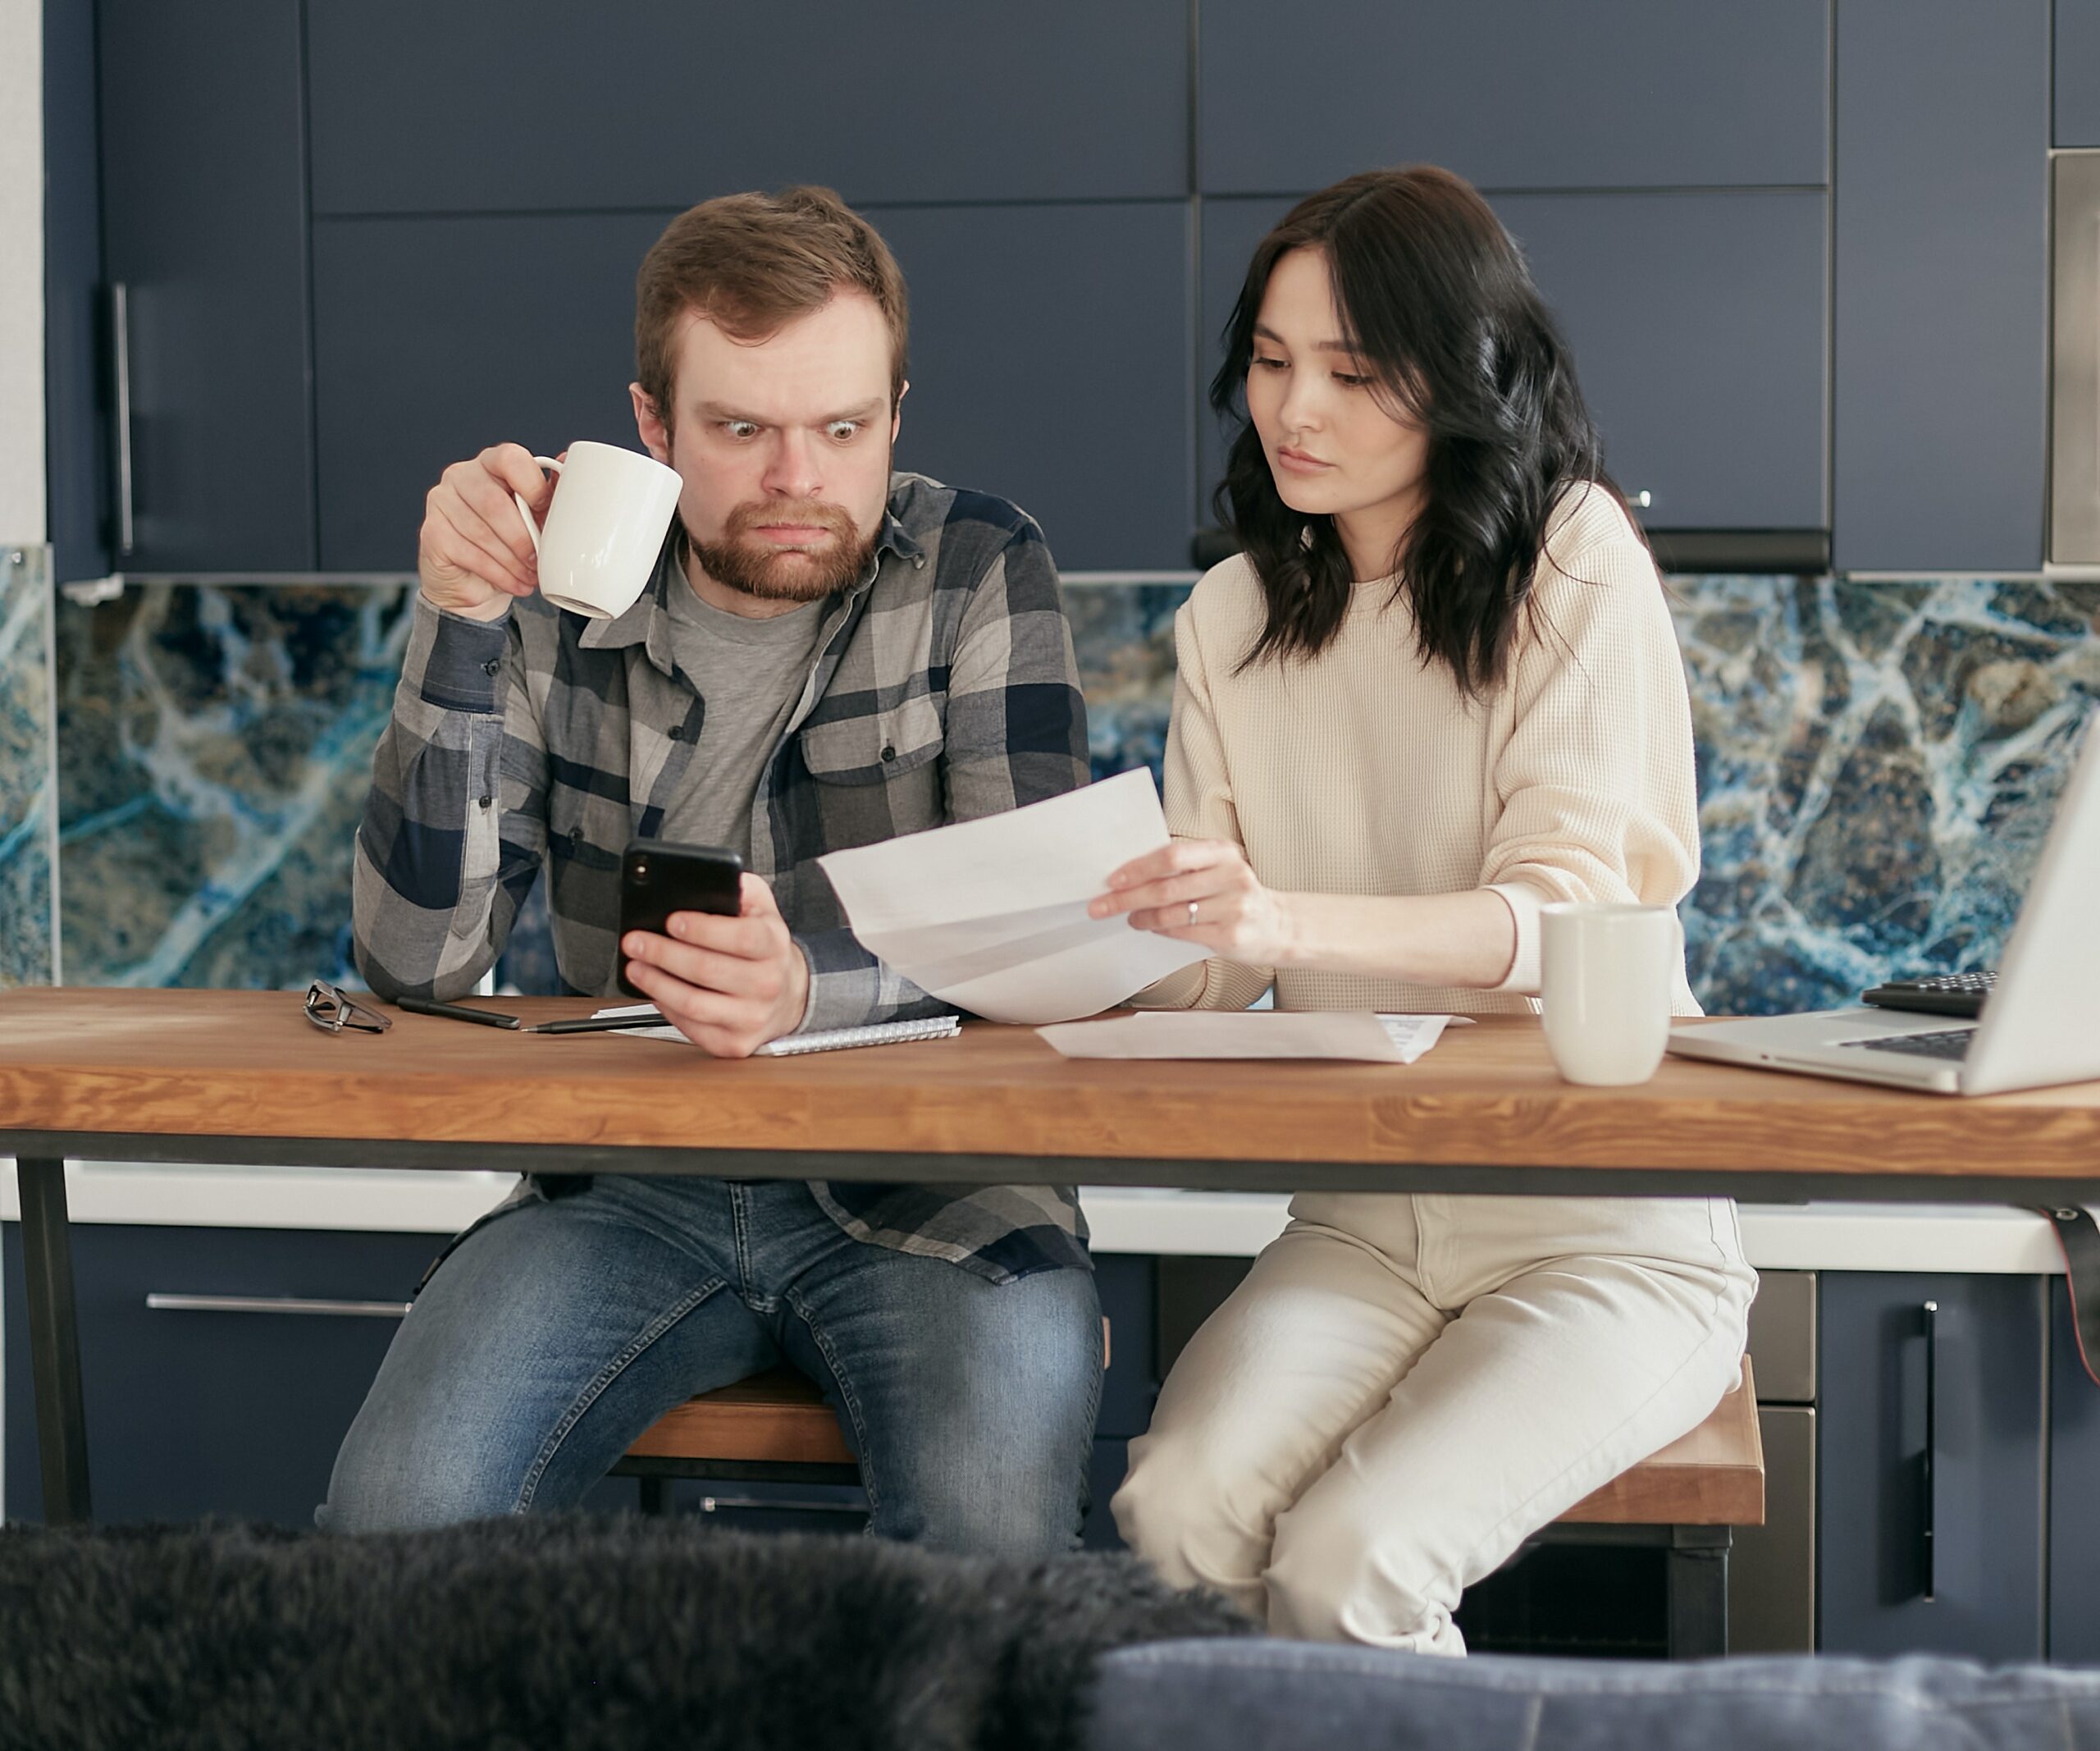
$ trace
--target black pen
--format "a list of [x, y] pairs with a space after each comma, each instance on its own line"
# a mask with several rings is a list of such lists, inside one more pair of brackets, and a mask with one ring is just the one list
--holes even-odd
[[428, 999], [405, 995], [397, 1000], [399, 1008], [411, 1012], [517, 1031], [521, 1027], [520, 1019], [515, 1016]]
[[594, 1016], [555, 1020], [530, 1026], [523, 1031], [553, 1034], [559, 1034], [651, 1027], [667, 1025], [660, 1013], [653, 1012], [645, 1014]]

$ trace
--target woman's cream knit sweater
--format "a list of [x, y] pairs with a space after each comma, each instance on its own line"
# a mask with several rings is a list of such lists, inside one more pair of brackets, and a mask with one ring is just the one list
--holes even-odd
[[[1421, 660], [1410, 613], [1389, 581], [1357, 584], [1340, 632], [1318, 656], [1239, 666], [1264, 624], [1264, 601], [1250, 564], [1237, 556], [1205, 574], [1176, 618], [1178, 678], [1165, 765], [1166, 821], [1174, 834], [1238, 842], [1262, 883], [1276, 890], [1366, 895], [1435, 894], [1490, 886], [1507, 900], [1517, 921], [1517, 953], [1508, 976], [1491, 991], [1429, 988], [1400, 980], [1286, 968], [1273, 971], [1278, 1009], [1482, 1013], [1527, 1010], [1539, 986], [1539, 908], [1557, 899], [1677, 903], [1696, 881], [1700, 850], [1688, 697], [1673, 625], [1653, 561], [1610, 495], [1591, 487], [1570, 493], [1555, 510], [1532, 589], [1536, 614], [1521, 625], [1503, 684], [1483, 702], [1468, 703], [1445, 667]], [[1162, 981], [1137, 1000], [1157, 1007], [1244, 1008], [1270, 983], [1273, 970], [1214, 959]], [[1674, 1004], [1678, 1013], [1699, 1013], [1680, 968]]]

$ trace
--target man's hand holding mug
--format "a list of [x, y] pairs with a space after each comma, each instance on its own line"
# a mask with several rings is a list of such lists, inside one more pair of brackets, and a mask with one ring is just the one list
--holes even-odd
[[419, 572], [422, 592], [437, 608], [471, 619], [494, 620], [507, 611], [513, 599], [540, 590], [555, 606], [591, 618], [616, 617], [640, 597], [653, 571], [682, 486], [678, 473], [650, 457], [611, 445], [579, 441], [556, 458], [536, 457], [518, 444], [500, 444], [447, 469], [429, 494], [419, 539]]

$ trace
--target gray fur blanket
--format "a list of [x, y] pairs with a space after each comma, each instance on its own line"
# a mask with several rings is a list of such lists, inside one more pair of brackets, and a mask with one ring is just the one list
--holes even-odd
[[0, 1529], [0, 1747], [94, 1751], [308, 1751], [650, 1748], [650, 1751], [801, 1751], [855, 1747], [1058, 1751], [1080, 1744], [1086, 1684], [1096, 1655], [1114, 1648], [1166, 1638], [1249, 1633], [1253, 1627], [1213, 1596], [1172, 1593], [1129, 1557], [1078, 1555], [1032, 1564], [950, 1557], [860, 1538], [737, 1534], [679, 1521], [555, 1516], [486, 1522], [426, 1533], [344, 1538], [229, 1525], [62, 1532]]

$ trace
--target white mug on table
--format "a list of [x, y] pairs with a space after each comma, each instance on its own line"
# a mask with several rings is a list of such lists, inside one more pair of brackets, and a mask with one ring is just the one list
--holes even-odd
[[1666, 906], [1561, 903], [1541, 909], [1541, 994], [1548, 1047], [1565, 1080], [1592, 1086], [1625, 1086], [1648, 1081], [1661, 1061], [1669, 1034], [1675, 976], [1684, 955], [1682, 929], [1674, 909]]
[[678, 472], [645, 455], [599, 441], [581, 441], [570, 446], [563, 461], [537, 455], [533, 460], [561, 476], [543, 528], [536, 524], [522, 495], [516, 498], [537, 555], [540, 591], [555, 606], [591, 618], [610, 618], [623, 613], [638, 599], [653, 573], [682, 486]]

